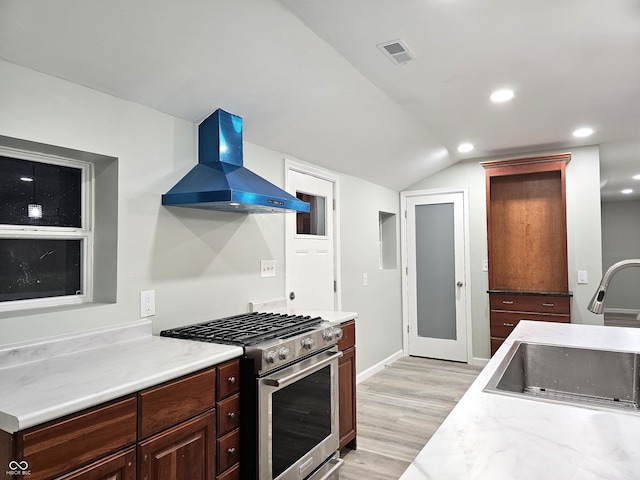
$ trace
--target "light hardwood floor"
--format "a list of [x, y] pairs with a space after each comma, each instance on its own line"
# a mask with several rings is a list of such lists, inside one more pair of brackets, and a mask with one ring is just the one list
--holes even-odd
[[397, 480], [433, 434], [477, 376], [481, 368], [459, 363], [414, 357], [403, 357], [357, 386], [357, 450], [345, 449], [340, 453], [345, 462], [340, 472], [340, 480]]

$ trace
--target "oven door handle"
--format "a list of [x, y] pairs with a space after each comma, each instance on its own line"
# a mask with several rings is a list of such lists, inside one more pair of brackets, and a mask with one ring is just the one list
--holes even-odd
[[343, 354], [342, 350], [337, 352], [330, 352], [328, 357], [322, 360], [317, 361], [311, 365], [292, 374], [281, 378], [267, 378], [262, 380], [264, 384], [271, 387], [280, 388], [292, 383], [301, 378], [314, 371], [322, 368], [336, 359], [341, 358]]

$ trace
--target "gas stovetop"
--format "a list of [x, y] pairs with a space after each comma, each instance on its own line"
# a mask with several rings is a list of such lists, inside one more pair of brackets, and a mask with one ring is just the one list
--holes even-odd
[[187, 339], [216, 343], [225, 343], [234, 345], [249, 346], [280, 337], [300, 333], [324, 321], [319, 317], [253, 312], [209, 321], [177, 328], [162, 331], [159, 335], [169, 337]]
[[256, 373], [264, 373], [301, 359], [332, 346], [342, 337], [342, 331], [338, 325], [325, 321], [321, 318], [310, 316], [252, 312], [162, 331], [161, 336], [198, 341], [243, 346], [246, 357], [254, 361]]

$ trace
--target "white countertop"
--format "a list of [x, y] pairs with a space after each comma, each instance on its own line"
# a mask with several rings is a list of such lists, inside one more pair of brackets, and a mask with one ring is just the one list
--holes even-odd
[[640, 329], [543, 322], [521, 321], [440, 427], [399, 480], [448, 480], [459, 479], [524, 480], [528, 479], [619, 480], [640, 479], [640, 415], [636, 413], [606, 411], [511, 397], [482, 391], [515, 340], [543, 343], [624, 351], [640, 351]]
[[151, 335], [151, 322], [146, 319], [119, 326], [100, 329], [38, 342], [15, 345], [0, 349], [0, 429], [12, 433], [105, 402], [242, 355], [243, 349], [239, 347], [173, 339]]

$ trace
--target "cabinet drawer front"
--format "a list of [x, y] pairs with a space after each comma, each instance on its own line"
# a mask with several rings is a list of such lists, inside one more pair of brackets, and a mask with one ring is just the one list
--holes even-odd
[[221, 473], [239, 461], [239, 431], [237, 430], [232, 432], [217, 440], [217, 471]]
[[229, 396], [239, 392], [239, 385], [240, 365], [239, 360], [232, 360], [234, 361], [227, 362], [217, 367], [217, 387], [216, 391], [217, 399], [221, 400]]
[[207, 370], [140, 392], [138, 408], [139, 438], [145, 438], [168, 427], [190, 418], [215, 406], [214, 392], [216, 375], [215, 368]]
[[216, 405], [217, 417], [217, 432], [218, 436], [222, 436], [239, 427], [240, 421], [240, 401], [238, 393], [230, 398], [221, 401]]
[[490, 294], [490, 308], [493, 310], [505, 310], [560, 314], [570, 314], [570, 297], [564, 297], [545, 296], [525, 295], [502, 295]]
[[236, 464], [228, 470], [223, 473], [217, 477], [216, 476], [216, 480], [240, 480], [240, 468], [239, 464]]
[[348, 348], [355, 346], [355, 321], [352, 320], [341, 325], [343, 333], [343, 337], [338, 341], [338, 349], [342, 351]]
[[520, 312], [490, 311], [490, 327], [491, 337], [506, 338], [513, 330], [518, 323], [522, 320], [546, 321], [551, 322], [570, 323], [570, 315], [559, 315], [543, 314]]
[[136, 397], [132, 396], [103, 406], [94, 408], [42, 427], [37, 427], [18, 434], [18, 450], [22, 452], [22, 460], [26, 460], [32, 473], [29, 478], [35, 480], [50, 478], [69, 471], [100, 457], [134, 443], [136, 439]]

